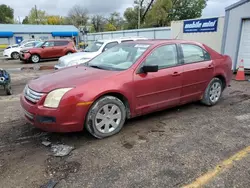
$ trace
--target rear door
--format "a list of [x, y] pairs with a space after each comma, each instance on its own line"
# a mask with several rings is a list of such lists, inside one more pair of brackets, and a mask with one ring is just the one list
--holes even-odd
[[139, 115], [144, 114], [169, 107], [173, 106], [178, 105], [180, 101], [182, 81], [182, 76], [183, 68], [179, 61], [177, 47], [175, 44], [168, 44], [155, 48], [151, 54], [147, 56], [146, 60], [143, 62], [141, 66], [146, 65], [159, 65], [159, 71], [150, 73], [135, 73], [134, 78], [134, 88], [136, 100], [136, 113]]
[[182, 52], [184, 65], [183, 66], [183, 84], [181, 95], [181, 104], [184, 104], [193, 101], [201, 99], [202, 95], [204, 92], [208, 84], [212, 79], [214, 75], [214, 64], [209, 54], [206, 50], [199, 46], [198, 45], [185, 43], [186, 44], [180, 44], [180, 47]]
[[55, 45], [54, 49], [56, 57], [60, 57], [66, 55], [67, 51], [67, 46], [69, 42], [67, 41], [55, 41]]

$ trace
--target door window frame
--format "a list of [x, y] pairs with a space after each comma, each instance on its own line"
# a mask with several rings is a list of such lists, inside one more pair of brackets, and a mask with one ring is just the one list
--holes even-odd
[[[191, 64], [204, 62], [207, 61], [211, 61], [211, 55], [208, 53], [209, 52], [200, 46], [196, 44], [188, 43], [179, 43], [178, 46], [180, 53], [180, 59], [182, 64], [185, 65]], [[197, 61], [189, 63], [185, 63], [184, 58], [184, 54], [183, 50], [182, 45], [189, 45], [199, 47], [201, 49], [202, 49], [204, 57], [204, 60], [200, 61]], [[209, 58], [207, 59], [205, 59], [205, 57], [207, 54]]]
[[[118, 41], [113, 41], [108, 43], [103, 47], [102, 52], [106, 51], [105, 50], [106, 46], [112, 43], [116, 43], [117, 46], [119, 43]], [[114, 47], [114, 46], [113, 45], [113, 47]], [[109, 47], [109, 49], [110, 49], [110, 48]]]
[[154, 48], [145, 56], [140, 64], [137, 68], [136, 70], [136, 74], [141, 74], [141, 72], [142, 74], [141, 69], [146, 62], [145, 62], [148, 57], [157, 49], [164, 46], [171, 45], [175, 45], [177, 54], [177, 62], [179, 62], [175, 65], [165, 67], [161, 68], [159, 68], [159, 71], [162, 70], [175, 67], [181, 66], [183, 65], [181, 59], [182, 58], [180, 48], [179, 50], [178, 44], [174, 43], [166, 43], [168, 44], [163, 44], [159, 45]]

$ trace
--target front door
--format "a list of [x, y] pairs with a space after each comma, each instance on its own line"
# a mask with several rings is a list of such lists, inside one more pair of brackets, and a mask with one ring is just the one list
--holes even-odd
[[134, 78], [134, 88], [136, 100], [136, 111], [137, 115], [140, 115], [148, 113], [177, 105], [179, 104], [180, 100], [182, 80], [182, 74], [183, 72], [182, 67], [179, 63], [177, 48], [175, 44], [171, 44], [167, 45], [161, 46], [153, 50], [151, 54], [147, 56], [146, 60], [144, 61], [142, 65], [159, 65], [159, 71], [151, 73], [135, 73]]
[[54, 41], [48, 41], [43, 44], [43, 48], [41, 53], [41, 57], [45, 59], [49, 58], [53, 58], [56, 57], [55, 50]]
[[182, 44], [179, 46], [181, 46], [183, 54], [184, 65], [183, 66], [183, 85], [181, 95], [181, 104], [183, 104], [201, 99], [202, 96], [208, 84], [212, 79], [214, 74], [214, 66], [213, 62], [210, 58], [210, 55], [204, 49], [199, 46], [191, 44]]

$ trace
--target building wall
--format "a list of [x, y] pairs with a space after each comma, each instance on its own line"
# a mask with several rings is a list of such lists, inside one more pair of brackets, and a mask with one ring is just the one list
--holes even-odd
[[[212, 32], [194, 33], [183, 33], [183, 30], [184, 20], [180, 21], [175, 21], [171, 22], [171, 37], [174, 38], [178, 39], [191, 40], [203, 43], [207, 45], [212, 48], [218, 52], [221, 52], [222, 39], [224, 27], [224, 17], [219, 17], [218, 21], [218, 25], [217, 32]], [[201, 19], [196, 19], [199, 20]]]
[[149, 28], [145, 29], [127, 30], [119, 31], [107, 32], [93, 33], [89, 33], [86, 37], [86, 41], [92, 41], [104, 39], [108, 39], [124, 37], [131, 36], [136, 36], [145, 37], [151, 39], [170, 39], [171, 37], [171, 28], [169, 27], [163, 27], [159, 28]]
[[246, 18], [250, 18], [250, 2], [243, 4], [233, 9], [226, 11], [226, 19], [228, 19], [228, 25], [226, 21], [225, 26], [225, 38], [223, 39], [225, 44], [222, 48], [223, 53], [231, 56], [231, 57], [233, 61], [233, 68], [235, 68], [238, 60], [238, 51], [239, 47], [241, 30], [242, 24], [242, 19]]

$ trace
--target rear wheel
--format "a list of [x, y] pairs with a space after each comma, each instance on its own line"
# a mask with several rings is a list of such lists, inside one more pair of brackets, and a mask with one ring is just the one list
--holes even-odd
[[38, 63], [40, 61], [40, 57], [37, 55], [35, 54], [31, 56], [31, 59], [32, 63]]
[[114, 135], [118, 133], [122, 128], [125, 122], [126, 116], [126, 109], [122, 101], [115, 97], [111, 96], [105, 96], [96, 101], [90, 109], [87, 116], [86, 123], [86, 129], [95, 137], [100, 139]]
[[18, 52], [13, 52], [11, 55], [12, 58], [16, 60], [20, 58], [18, 57], [20, 57]]
[[213, 78], [207, 87], [202, 100], [200, 101], [204, 104], [208, 106], [212, 106], [218, 103], [218, 102], [221, 97], [223, 89], [223, 85], [221, 80], [218, 78]]

